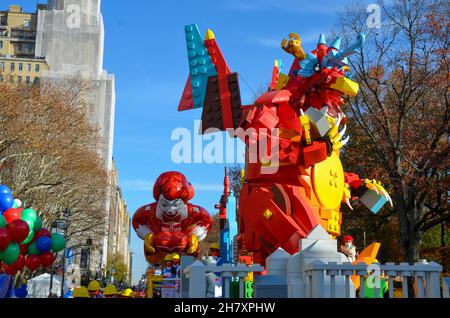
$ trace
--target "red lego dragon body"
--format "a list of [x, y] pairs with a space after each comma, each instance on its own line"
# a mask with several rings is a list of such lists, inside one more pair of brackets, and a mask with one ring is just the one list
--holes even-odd
[[[232, 132], [239, 128], [243, 134], [236, 133], [246, 144], [246, 162], [242, 188], [239, 198], [239, 230], [238, 243], [240, 250], [253, 253], [253, 262], [263, 264], [267, 256], [280, 247], [292, 254], [298, 252], [300, 239], [305, 238], [316, 225], [321, 224], [333, 238], [341, 234], [342, 215], [340, 211], [341, 203], [345, 203], [351, 208], [350, 201], [364, 194], [360, 199], [375, 213], [391, 198], [378, 181], [362, 179], [357, 174], [345, 173], [339, 156], [341, 148], [347, 143], [348, 137], [344, 139], [347, 118], [341, 109], [345, 96], [356, 96], [359, 86], [348, 77], [347, 56], [358, 53], [364, 42], [364, 35], [360, 34], [355, 44], [340, 51], [341, 38], [337, 38], [328, 46], [322, 34], [315, 50], [307, 54], [302, 49], [300, 37], [294, 33], [289, 35], [291, 39], [282, 41], [282, 49], [296, 57], [287, 76], [280, 72], [280, 64], [276, 62], [269, 91], [259, 97], [253, 105], [242, 106], [237, 73], [231, 73], [212, 32], [208, 30], [203, 41], [196, 25], [187, 25], [186, 33], [190, 73], [179, 107], [180, 111], [203, 107], [202, 122], [202, 133], [208, 133], [210, 128]], [[262, 140], [268, 138], [269, 159], [253, 153], [253, 145], [262, 146]]]

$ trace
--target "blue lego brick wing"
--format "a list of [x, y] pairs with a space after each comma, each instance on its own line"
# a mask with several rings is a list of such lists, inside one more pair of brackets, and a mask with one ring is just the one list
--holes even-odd
[[186, 41], [188, 53], [189, 65], [191, 80], [193, 99], [194, 97], [194, 108], [202, 108], [205, 99], [208, 77], [217, 75], [217, 72], [206, 47], [204, 44], [197, 25], [193, 24], [185, 26]]

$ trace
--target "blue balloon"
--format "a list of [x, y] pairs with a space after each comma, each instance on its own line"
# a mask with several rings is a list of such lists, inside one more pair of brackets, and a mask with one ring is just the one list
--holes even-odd
[[0, 193], [0, 212], [4, 212], [13, 207], [14, 203], [14, 199], [12, 195], [10, 194], [8, 194]]
[[8, 186], [2, 185], [0, 185], [0, 195], [3, 194], [11, 194], [11, 190]]
[[36, 247], [37, 249], [41, 254], [46, 252], [50, 250], [52, 246], [51, 238], [44, 236], [39, 238], [36, 241]]

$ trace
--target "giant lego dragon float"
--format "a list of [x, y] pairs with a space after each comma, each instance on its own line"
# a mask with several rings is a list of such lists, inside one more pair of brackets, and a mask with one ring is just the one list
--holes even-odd
[[[187, 25], [185, 29], [190, 73], [179, 106], [180, 111], [203, 107], [202, 120], [202, 133], [208, 133], [210, 128], [226, 131], [240, 128], [244, 131], [254, 130], [253, 136], [241, 133], [240, 138], [246, 143], [246, 162], [239, 202], [239, 230], [238, 243], [241, 251], [253, 252], [255, 262], [263, 263], [267, 256], [280, 247], [292, 254], [299, 251], [299, 240], [306, 237], [316, 225], [321, 224], [333, 238], [341, 234], [342, 215], [340, 210], [341, 202], [351, 207], [351, 200], [359, 199], [375, 213], [388, 201], [392, 204], [390, 197], [379, 181], [360, 178], [357, 174], [344, 172], [339, 153], [349, 138], [344, 138], [347, 117], [341, 109], [345, 96], [356, 96], [359, 89], [358, 84], [349, 78], [348, 56], [359, 52], [366, 38], [360, 33], [355, 43], [341, 50], [341, 38], [337, 38], [328, 46], [324, 35], [320, 35], [317, 46], [310, 54], [303, 51], [300, 38], [296, 33], [289, 34], [289, 40], [284, 39], [281, 44], [283, 50], [294, 56], [294, 61], [287, 75], [280, 73], [280, 64], [276, 63], [273, 71], [271, 87], [251, 105], [242, 105], [237, 74], [231, 72], [219, 48], [212, 30], [208, 30], [203, 41], [197, 25]], [[256, 160], [250, 160], [252, 144], [261, 144], [261, 138], [270, 135], [270, 143], [276, 141], [277, 146], [275, 150], [269, 145], [271, 156], [276, 154], [277, 162], [268, 161], [258, 155]]]

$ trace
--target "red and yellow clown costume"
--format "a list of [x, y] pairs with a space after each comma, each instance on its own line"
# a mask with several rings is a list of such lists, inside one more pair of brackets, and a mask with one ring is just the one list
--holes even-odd
[[206, 210], [201, 207], [188, 203], [194, 196], [194, 189], [183, 174], [174, 171], [161, 174], [155, 182], [153, 190], [153, 195], [156, 202], [143, 206], [136, 211], [133, 217], [132, 224], [134, 229], [139, 237], [144, 240], [144, 251], [146, 259], [150, 263], [157, 263], [164, 259], [165, 255], [172, 253], [182, 253], [197, 256], [199, 252], [199, 242], [205, 238], [211, 227], [212, 223], [212, 219]]

